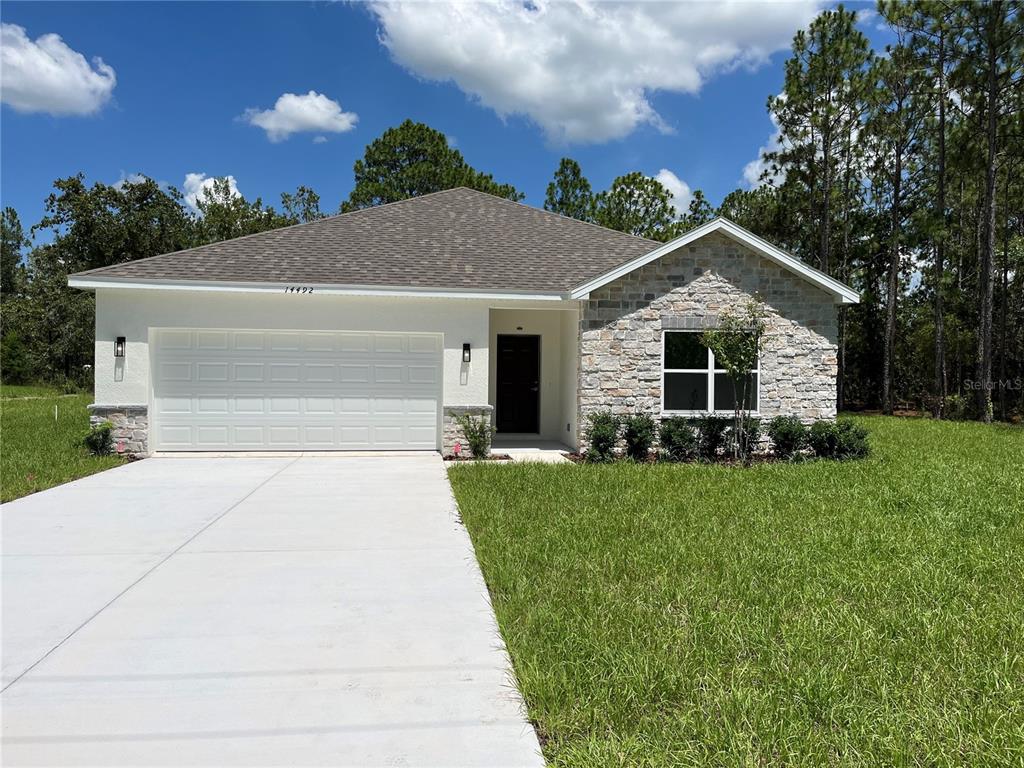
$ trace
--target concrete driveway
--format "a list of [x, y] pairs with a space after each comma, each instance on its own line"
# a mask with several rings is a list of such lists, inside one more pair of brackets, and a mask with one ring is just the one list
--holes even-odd
[[525, 718], [468, 536], [458, 522], [442, 462], [436, 455], [417, 454], [398, 457], [155, 458], [121, 467], [2, 506], [3, 764], [168, 765], [543, 766], [536, 737]]

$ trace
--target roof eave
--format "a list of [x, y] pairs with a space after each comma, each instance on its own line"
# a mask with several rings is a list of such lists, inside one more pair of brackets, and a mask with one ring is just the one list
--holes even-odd
[[500, 289], [470, 289], [418, 286], [351, 285], [290, 282], [262, 282], [140, 279], [91, 276], [85, 273], [68, 276], [68, 287], [90, 290], [102, 289], [135, 290], [205, 291], [237, 293], [299, 293], [325, 295], [387, 296], [400, 297], [552, 301], [561, 301], [569, 298], [565, 291], [519, 291]]

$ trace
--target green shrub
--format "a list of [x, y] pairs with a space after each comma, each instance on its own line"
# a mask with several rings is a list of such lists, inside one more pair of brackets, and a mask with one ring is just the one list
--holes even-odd
[[662, 422], [659, 435], [659, 440], [663, 454], [668, 459], [672, 461], [683, 461], [692, 460], [697, 455], [698, 443], [697, 433], [687, 419], [680, 417], [672, 417]]
[[867, 429], [848, 419], [839, 419], [837, 422], [838, 434], [836, 458], [842, 460], [863, 458], [869, 455], [870, 451]]
[[649, 457], [657, 432], [657, 424], [649, 414], [636, 414], [625, 418], [623, 422], [623, 436], [626, 446], [626, 455], [636, 461], [646, 461]]
[[461, 414], [454, 417], [463, 433], [473, 458], [482, 459], [489, 455], [493, 430], [489, 417], [474, 417], [469, 414]]
[[109, 421], [105, 421], [101, 423], [93, 426], [83, 439], [83, 443], [93, 455], [99, 456], [103, 456], [111, 454], [113, 450], [113, 439], [112, 432], [114, 425]]
[[966, 397], [960, 394], [950, 394], [945, 399], [943, 411], [945, 419], [963, 421], [976, 419], [977, 415], [977, 408], [974, 398], [970, 397]]
[[772, 449], [775, 456], [781, 459], [793, 459], [807, 445], [808, 437], [807, 427], [796, 416], [779, 416], [772, 419], [767, 428], [767, 433], [772, 443]]
[[824, 420], [812, 424], [808, 433], [808, 442], [815, 455], [821, 458], [834, 458], [838, 439], [838, 428], [835, 422]]
[[718, 457], [719, 452], [725, 443], [725, 434], [731, 420], [727, 418], [709, 415], [705, 415], [698, 418], [696, 425], [698, 436], [698, 453], [702, 459], [713, 461]]
[[586, 431], [586, 439], [589, 445], [586, 456], [589, 461], [600, 462], [609, 461], [614, 458], [614, 450], [618, 440], [620, 423], [620, 419], [609, 411], [596, 411], [588, 416], [589, 425]]
[[809, 433], [809, 443], [815, 454], [820, 458], [841, 460], [846, 459], [862, 458], [868, 455], [870, 451], [866, 429], [847, 419], [841, 419], [834, 422], [828, 421], [817, 421], [811, 427]]
[[760, 418], [748, 416], [742, 419], [740, 427], [738, 431], [734, 423], [730, 425], [727, 435], [729, 445], [735, 449], [735, 455], [743, 461], [747, 463], [759, 442], [761, 433]]

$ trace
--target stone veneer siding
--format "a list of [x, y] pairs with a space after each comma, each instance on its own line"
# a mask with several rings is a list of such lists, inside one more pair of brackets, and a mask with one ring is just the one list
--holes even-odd
[[472, 455], [462, 429], [455, 419], [465, 413], [477, 418], [484, 418], [490, 421], [493, 409], [492, 405], [469, 405], [467, 406], [444, 406], [442, 417], [442, 445], [441, 452], [443, 456], [449, 456], [454, 454], [454, 446], [458, 441], [462, 447], [461, 455], [466, 456]]
[[148, 408], [144, 405], [115, 406], [94, 404], [89, 406], [91, 427], [109, 420], [114, 426], [112, 433], [116, 452], [120, 443], [124, 449], [118, 452], [138, 457], [148, 455]]
[[724, 312], [741, 312], [756, 293], [765, 304], [767, 326], [760, 361], [759, 413], [763, 420], [779, 415], [796, 415], [806, 422], [836, 416], [837, 338], [837, 308], [832, 295], [721, 234], [711, 234], [594, 291], [582, 304], [581, 317], [579, 401], [584, 435], [587, 413], [607, 408], [618, 414], [642, 412], [661, 418], [662, 354], [662, 330], [713, 327]]

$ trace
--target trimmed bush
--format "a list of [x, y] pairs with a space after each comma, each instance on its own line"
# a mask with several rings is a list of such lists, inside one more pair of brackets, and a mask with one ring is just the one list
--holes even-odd
[[862, 458], [868, 455], [870, 451], [866, 429], [847, 419], [840, 419], [834, 422], [822, 421], [814, 423], [810, 428], [808, 437], [809, 443], [816, 456], [827, 459], [849, 459]]
[[105, 421], [101, 423], [93, 426], [83, 439], [83, 443], [93, 455], [100, 456], [110, 455], [113, 451], [113, 439], [112, 432], [114, 425], [109, 421]]
[[767, 433], [772, 443], [772, 449], [775, 456], [781, 459], [794, 459], [807, 444], [808, 438], [808, 431], [805, 425], [796, 416], [779, 416], [772, 419], [767, 428]]
[[587, 461], [598, 462], [604, 462], [611, 461], [614, 457], [614, 452], [619, 436], [620, 419], [609, 410], [593, 412], [588, 417], [589, 426], [586, 431], [586, 439], [589, 446], [586, 455]]
[[829, 421], [817, 421], [811, 425], [808, 434], [808, 442], [815, 455], [821, 458], [834, 458], [838, 437], [838, 428], [835, 422]]
[[623, 436], [626, 446], [626, 455], [636, 461], [647, 461], [657, 433], [657, 424], [649, 414], [635, 414], [625, 418], [623, 422]]
[[659, 434], [659, 441], [664, 457], [672, 461], [688, 461], [696, 457], [698, 446], [698, 440], [696, 431], [687, 419], [678, 416], [669, 418], [662, 422]]
[[835, 458], [842, 460], [863, 458], [868, 456], [870, 452], [870, 446], [868, 440], [868, 432], [866, 428], [855, 423], [848, 419], [841, 419], [837, 421], [838, 433], [838, 438]]
[[486, 417], [474, 417], [469, 414], [459, 414], [455, 419], [463, 433], [473, 458], [482, 459], [489, 455], [493, 430], [490, 420]]
[[696, 425], [698, 437], [698, 454], [702, 459], [714, 461], [725, 443], [726, 431], [730, 423], [730, 419], [709, 415], [705, 415], [698, 418]]

